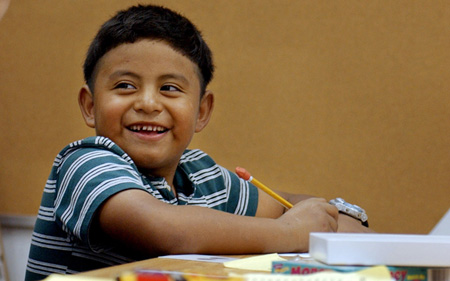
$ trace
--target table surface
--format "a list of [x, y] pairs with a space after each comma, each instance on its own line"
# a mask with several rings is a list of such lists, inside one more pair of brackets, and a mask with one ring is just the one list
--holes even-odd
[[[171, 271], [202, 274], [215, 276], [226, 277], [231, 273], [240, 274], [253, 273], [257, 273], [257, 271], [234, 269], [224, 267], [223, 263], [207, 262], [166, 258], [155, 258], [126, 264], [124, 264], [105, 268], [81, 273], [79, 275], [92, 277], [113, 278], [119, 277], [121, 273], [141, 269], [146, 269], [166, 271]], [[249, 257], [252, 255], [237, 255], [233, 256], [225, 256], [227, 257], [242, 258]]]

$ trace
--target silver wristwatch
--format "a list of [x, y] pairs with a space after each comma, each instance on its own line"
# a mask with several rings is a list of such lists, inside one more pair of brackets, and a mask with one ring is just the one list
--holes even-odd
[[351, 204], [345, 201], [345, 200], [341, 198], [337, 198], [329, 201], [329, 203], [337, 207], [339, 211], [340, 212], [350, 216], [356, 219], [361, 221], [362, 225], [368, 227], [368, 217], [364, 209], [356, 205]]

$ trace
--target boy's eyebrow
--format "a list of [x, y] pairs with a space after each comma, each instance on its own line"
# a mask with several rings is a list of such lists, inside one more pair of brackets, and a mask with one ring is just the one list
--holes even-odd
[[118, 70], [109, 75], [109, 78], [113, 80], [113, 79], [117, 79], [118, 77], [125, 76], [130, 76], [138, 79], [142, 78], [139, 75], [133, 72], [126, 70]]
[[161, 76], [160, 79], [163, 80], [169, 79], [172, 78], [177, 80], [181, 80], [184, 83], [189, 84], [190, 81], [184, 76], [185, 75], [170, 73], [172, 74], [166, 74]]
[[[119, 78], [117, 77], [126, 76], [130, 76], [140, 80], [141, 76], [131, 71], [125, 70], [118, 70], [109, 75], [109, 78], [113, 80]], [[191, 84], [189, 83], [190, 81], [184, 75], [180, 74], [172, 73], [168, 73], [170, 74], [165, 74], [159, 77], [160, 80], [164, 80], [173, 78], [174, 79], [180, 80], [185, 83], [187, 84]]]

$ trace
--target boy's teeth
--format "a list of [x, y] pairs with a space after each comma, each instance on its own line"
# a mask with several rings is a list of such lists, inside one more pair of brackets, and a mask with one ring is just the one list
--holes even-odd
[[131, 126], [131, 130], [136, 131], [155, 131], [160, 132], [166, 130], [162, 127], [158, 126], [154, 126], [146, 125], [148, 126], [133, 125], [135, 126]]

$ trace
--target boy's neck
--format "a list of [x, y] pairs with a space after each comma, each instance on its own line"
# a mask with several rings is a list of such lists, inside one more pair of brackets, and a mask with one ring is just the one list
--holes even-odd
[[175, 171], [169, 174], [168, 172], [167, 175], [156, 175], [153, 173], [152, 173], [145, 171], [141, 171], [142, 174], [151, 179], [152, 178], [160, 178], [164, 179], [167, 186], [166, 187], [167, 189], [173, 193], [176, 198], [177, 196], [177, 192], [174, 183]]

